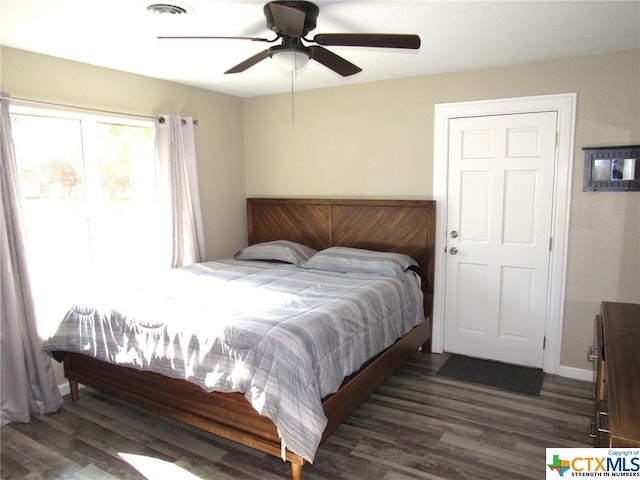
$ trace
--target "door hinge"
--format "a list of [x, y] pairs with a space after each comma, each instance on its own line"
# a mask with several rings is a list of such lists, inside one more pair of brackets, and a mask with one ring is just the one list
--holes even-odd
[[555, 141], [554, 139], [555, 144], [555, 148], [559, 147], [558, 146], [559, 140], [559, 134], [557, 131], [555, 134]]
[[543, 351], [546, 347], [546, 337], [547, 336], [543, 337]]
[[552, 237], [550, 237], [549, 242], [549, 250], [551, 253], [552, 249]]

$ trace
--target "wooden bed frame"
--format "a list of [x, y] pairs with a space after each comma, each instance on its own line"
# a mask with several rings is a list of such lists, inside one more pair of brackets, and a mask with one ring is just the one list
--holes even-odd
[[[418, 349], [428, 350], [431, 331], [431, 312], [433, 293], [435, 230], [435, 202], [424, 200], [365, 200], [248, 198], [247, 203], [248, 244], [280, 239], [286, 239], [302, 243], [319, 250], [336, 245], [409, 254], [419, 262], [425, 301], [425, 321], [416, 327], [364, 367], [335, 393], [324, 400], [323, 405], [328, 423], [323, 435], [323, 441], [402, 364]], [[275, 456], [281, 457], [281, 443], [275, 425], [266, 417], [259, 415], [241, 393], [208, 393], [189, 381], [165, 377], [159, 374], [110, 364], [79, 354], [67, 353], [64, 361], [65, 375], [69, 380], [73, 402], [78, 401], [78, 383], [90, 386], [195, 427]], [[301, 480], [305, 459], [287, 449], [285, 458], [291, 465], [292, 480]]]

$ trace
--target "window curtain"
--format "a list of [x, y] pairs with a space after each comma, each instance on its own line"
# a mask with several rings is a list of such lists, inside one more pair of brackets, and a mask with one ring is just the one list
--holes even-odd
[[42, 348], [43, 341], [39, 336], [27, 265], [26, 245], [21, 217], [20, 194], [11, 131], [9, 112], [9, 101], [2, 99], [1, 104], [0, 135], [0, 183], [1, 189], [0, 204], [0, 310], [1, 328], [0, 332], [1, 382], [1, 425], [11, 422], [29, 422], [31, 414], [44, 414], [58, 410], [62, 403], [50, 358]]
[[170, 212], [169, 218], [170, 242], [171, 240], [169, 266], [173, 268], [206, 260], [205, 244], [198, 181], [194, 133], [194, 123], [192, 117], [183, 117], [173, 114], [163, 114], [156, 118], [156, 148], [159, 171], [158, 177], [160, 184], [161, 199]]

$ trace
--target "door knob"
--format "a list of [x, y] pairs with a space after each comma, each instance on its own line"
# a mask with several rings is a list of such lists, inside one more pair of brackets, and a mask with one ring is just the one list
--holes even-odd
[[449, 250], [449, 254], [454, 255], [455, 255], [459, 252], [458, 251], [456, 247], [451, 247]]
[[457, 238], [458, 236], [458, 232], [454, 230], [453, 229], [450, 233], [450, 237], [453, 238]]

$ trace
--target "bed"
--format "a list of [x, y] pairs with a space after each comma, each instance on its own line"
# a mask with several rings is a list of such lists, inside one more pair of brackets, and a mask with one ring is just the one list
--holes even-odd
[[[428, 350], [431, 331], [430, 324], [433, 290], [435, 202], [425, 200], [389, 200], [248, 198], [247, 203], [248, 245], [253, 246], [283, 240], [305, 245], [317, 251], [323, 251], [332, 247], [346, 247], [394, 253], [409, 256], [417, 262], [416, 270], [419, 277], [423, 302], [420, 320], [389, 347], [372, 355], [356, 373], [346, 376], [338, 390], [319, 399], [326, 422], [318, 440], [323, 441], [417, 349]], [[73, 402], [78, 400], [78, 383], [94, 387], [151, 410], [228, 439], [284, 459], [290, 463], [292, 480], [302, 480], [302, 466], [311, 459], [310, 454], [284, 444], [281, 431], [267, 415], [260, 415], [243, 393], [209, 392], [196, 383], [150, 371], [113, 364], [81, 353], [68, 351], [64, 355], [65, 375], [69, 380]], [[278, 275], [289, 275], [288, 267], [276, 268]]]

